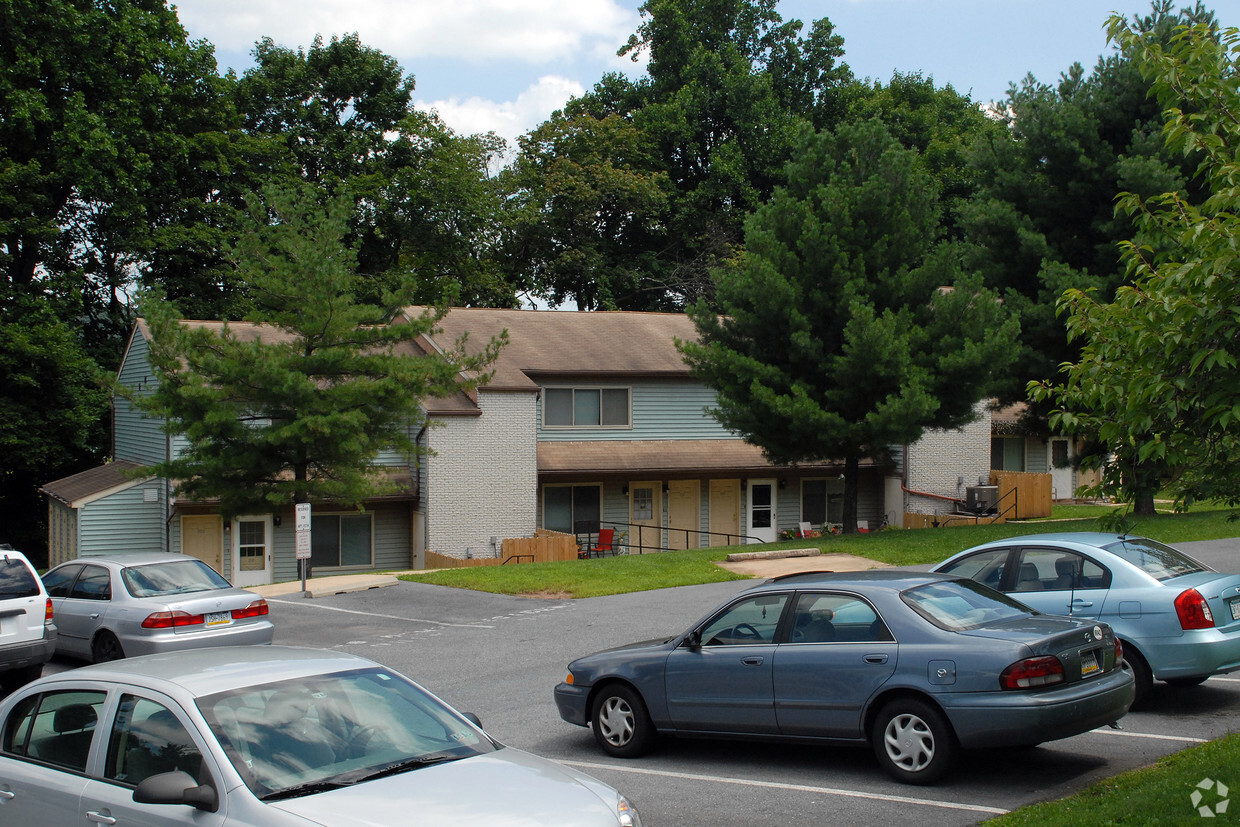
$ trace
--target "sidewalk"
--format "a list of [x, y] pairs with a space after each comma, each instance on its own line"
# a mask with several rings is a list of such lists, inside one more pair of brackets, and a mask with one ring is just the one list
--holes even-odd
[[399, 582], [396, 576], [388, 574], [360, 574], [313, 577], [306, 580], [304, 594], [301, 580], [292, 581], [274, 584], [248, 587], [248, 589], [266, 598], [281, 597], [299, 597], [312, 598], [380, 588], [393, 585]]

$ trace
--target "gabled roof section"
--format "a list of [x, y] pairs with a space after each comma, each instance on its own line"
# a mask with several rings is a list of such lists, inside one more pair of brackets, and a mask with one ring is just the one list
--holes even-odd
[[[431, 337], [443, 350], [451, 350], [462, 336], [468, 333], [467, 352], [477, 353], [493, 338], [507, 329], [510, 341], [502, 348], [494, 366], [494, 378], [485, 386], [492, 391], [530, 391], [538, 389], [539, 380], [551, 377], [592, 377], [598, 379], [648, 377], [688, 378], [690, 372], [675, 344], [676, 340], [695, 340], [698, 336], [691, 319], [685, 314], [620, 311], [566, 311], [477, 308], [454, 308], [438, 323], [439, 330]], [[417, 318], [426, 308], [412, 306], [405, 311], [406, 317]]]
[[131, 476], [131, 472], [140, 471], [145, 466], [126, 460], [116, 460], [110, 463], [100, 466], [48, 483], [40, 488], [40, 492], [70, 507], [76, 508], [108, 494], [131, 487], [149, 478]]

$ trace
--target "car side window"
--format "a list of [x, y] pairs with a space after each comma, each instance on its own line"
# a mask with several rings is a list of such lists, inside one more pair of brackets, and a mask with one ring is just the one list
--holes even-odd
[[876, 642], [893, 640], [891, 633], [871, 605], [855, 595], [805, 593], [798, 596], [792, 617], [791, 643], [856, 642]]
[[106, 696], [104, 692], [74, 690], [36, 694], [22, 700], [13, 708], [4, 724], [3, 736], [0, 740], [0, 750], [9, 755], [23, 756], [67, 770], [82, 772], [86, 769], [90, 748], [96, 728], [97, 717]]
[[207, 779], [201, 753], [189, 733], [172, 711], [155, 701], [126, 694], [121, 700], [111, 732], [104, 777], [135, 787], [150, 776], [179, 770], [187, 773], [202, 783]]
[[1019, 576], [1013, 589], [1017, 592], [1103, 588], [1109, 585], [1109, 572], [1096, 562], [1079, 554], [1063, 549], [1039, 548], [1022, 549], [1018, 570]]
[[104, 567], [87, 565], [74, 584], [69, 595], [72, 598], [92, 600], [111, 600], [111, 583], [109, 571]]
[[995, 589], [1000, 589], [1010, 550], [1006, 547], [979, 552], [954, 562], [948, 567], [943, 567], [942, 571], [969, 578]]
[[747, 598], [731, 605], [701, 628], [701, 645], [708, 646], [752, 644], [757, 643], [769, 643], [774, 640], [779, 621], [788, 598], [788, 594], [765, 594]]
[[49, 596], [61, 598], [69, 596], [74, 581], [83, 568], [81, 565], [65, 565], [48, 572], [43, 578], [45, 587]]

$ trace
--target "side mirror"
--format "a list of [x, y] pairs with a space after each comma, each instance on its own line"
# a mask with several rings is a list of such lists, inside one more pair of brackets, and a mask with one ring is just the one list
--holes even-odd
[[199, 785], [193, 777], [182, 771], [172, 771], [151, 776], [141, 782], [134, 791], [133, 800], [138, 803], [151, 804], [186, 805], [209, 812], [216, 812], [219, 807], [218, 795], [214, 787], [208, 784]]
[[480, 729], [484, 729], [479, 717], [475, 713], [469, 712], [462, 712], [461, 715], [474, 725]]
[[682, 645], [690, 649], [696, 649], [700, 648], [702, 643], [701, 638], [701, 631], [695, 629], [686, 636], [682, 642]]

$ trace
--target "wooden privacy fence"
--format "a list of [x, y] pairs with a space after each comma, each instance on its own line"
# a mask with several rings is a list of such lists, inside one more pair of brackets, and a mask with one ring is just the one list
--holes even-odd
[[501, 546], [501, 554], [497, 557], [460, 558], [439, 554], [429, 550], [425, 552], [426, 565], [427, 569], [502, 565], [519, 563], [576, 560], [578, 549], [575, 535], [538, 529], [534, 537], [526, 538], [503, 539]]
[[982, 525], [1006, 522], [1006, 517], [999, 515], [987, 515], [979, 516], [955, 513], [949, 514], [928, 514], [904, 512], [903, 529], [916, 529], [963, 525]]
[[[990, 471], [990, 484], [998, 487], [998, 507], [1000, 512], [1010, 519], [1025, 519], [1051, 517], [1052, 494], [1051, 475], [1046, 473], [1003, 471]], [[1015, 503], [1015, 514], [1011, 509]]]

